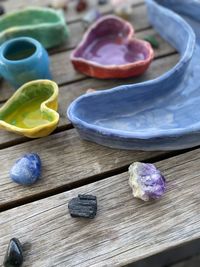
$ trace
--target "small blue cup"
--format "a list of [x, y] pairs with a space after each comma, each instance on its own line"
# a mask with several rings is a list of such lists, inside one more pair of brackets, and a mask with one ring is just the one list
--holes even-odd
[[52, 79], [51, 74], [49, 68], [49, 59], [47, 51], [44, 48], [38, 41], [32, 38], [26, 37], [18, 37], [20, 38], [15, 38], [5, 42], [0, 48], [0, 75], [11, 84], [14, 88], [18, 88], [26, 82], [38, 79]]

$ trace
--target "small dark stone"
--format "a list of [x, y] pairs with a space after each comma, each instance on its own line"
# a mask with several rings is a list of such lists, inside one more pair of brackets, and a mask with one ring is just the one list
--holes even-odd
[[97, 212], [97, 200], [96, 196], [90, 195], [84, 195], [80, 194], [82, 195], [78, 195], [78, 197], [71, 199], [68, 205], [69, 210], [72, 217], [76, 217], [91, 218], [91, 219], [95, 217]]
[[149, 36], [145, 36], [143, 39], [148, 42], [150, 43], [153, 48], [159, 48], [159, 43], [155, 37], [156, 36], [151, 35], [147, 35]]
[[95, 200], [95, 202], [97, 198], [96, 197], [96, 196], [91, 195], [79, 194], [78, 197], [79, 199], [84, 200]]
[[98, 4], [100, 5], [104, 5], [107, 4], [108, 0], [98, 0]]
[[22, 265], [23, 261], [23, 253], [22, 246], [20, 242], [17, 238], [12, 238], [10, 241], [6, 254], [4, 260], [4, 266], [7, 267], [20, 267]]
[[3, 6], [0, 5], [0, 15], [1, 15], [5, 14], [5, 10]]
[[81, 12], [85, 10], [88, 6], [87, 2], [84, 0], [79, 0], [76, 6], [76, 10], [77, 12]]

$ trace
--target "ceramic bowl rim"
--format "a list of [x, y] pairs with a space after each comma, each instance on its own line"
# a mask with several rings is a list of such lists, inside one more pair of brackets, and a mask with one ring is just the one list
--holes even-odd
[[0, 23], [6, 18], [12, 18], [13, 15], [20, 15], [21, 13], [25, 13], [30, 11], [48, 12], [54, 14], [58, 18], [58, 22], [52, 22], [54, 23], [48, 22], [44, 22], [33, 25], [29, 25], [29, 24], [26, 25], [9, 27], [6, 29], [0, 32], [0, 36], [3, 36], [5, 32], [21, 31], [21, 29], [33, 29], [38, 27], [39, 24], [41, 28], [42, 27], [49, 27], [49, 25], [59, 25], [62, 21], [62, 24], [66, 25], [66, 23], [63, 14], [64, 16], [64, 12], [61, 10], [56, 10], [52, 8], [46, 7], [40, 7], [30, 6], [21, 10], [12, 11], [1, 16], [0, 19]]
[[[138, 39], [134, 37], [135, 30], [134, 29], [133, 25], [129, 22], [125, 20], [114, 15], [105, 15], [97, 20], [95, 23], [90, 26], [83, 36], [82, 40], [81, 41], [78, 45], [72, 52], [70, 56], [70, 60], [73, 62], [78, 63], [84, 63], [90, 66], [95, 67], [99, 67], [105, 70], [116, 69], [116, 70], [121, 69], [128, 69], [131, 67], [143, 66], [151, 62], [154, 56], [154, 51], [152, 47], [147, 41]], [[83, 57], [79, 57], [75, 56], [75, 55], [80, 48], [84, 45], [87, 40], [87, 39], [91, 32], [97, 28], [101, 23], [105, 23], [105, 21], [109, 20], [112, 19], [118, 21], [123, 24], [128, 26], [129, 30], [129, 32], [125, 38], [128, 42], [140, 42], [143, 47], [148, 54], [147, 58], [133, 62], [117, 65], [118, 64], [104, 65], [91, 60], [84, 59]]]
[[40, 108], [41, 109], [42, 107], [46, 109], [49, 112], [53, 114], [53, 121], [48, 123], [48, 124], [36, 126], [37, 127], [27, 128], [23, 128], [12, 125], [11, 124], [4, 121], [5, 120], [0, 120], [0, 125], [3, 125], [8, 128], [12, 128], [14, 132], [15, 131], [22, 134], [32, 133], [30, 134], [32, 135], [47, 127], [50, 127], [55, 125], [56, 122], [56, 125], [59, 119], [59, 113], [55, 110], [52, 109], [47, 106], [48, 103], [53, 101], [54, 100], [58, 97], [58, 86], [54, 81], [46, 79], [38, 79], [40, 80], [36, 80], [28, 82], [21, 86], [8, 100], [0, 109], [0, 112], [8, 106], [13, 100], [13, 98], [20, 96], [21, 92], [31, 85], [34, 84], [40, 84], [38, 83], [47, 84], [51, 84], [53, 88], [53, 93], [48, 99], [41, 103]]
[[[1, 59], [6, 63], [11, 64], [19, 64], [26, 63], [35, 58], [40, 51], [40, 47], [42, 46], [40, 42], [33, 38], [29, 37], [16, 37], [18, 38], [13, 38], [6, 41], [1, 45], [0, 54]], [[21, 41], [32, 44], [35, 48], [35, 51], [29, 56], [21, 59], [15, 60], [11, 60], [6, 57], [5, 56], [6, 49], [11, 45], [18, 42], [22, 42]]]
[[[178, 137], [179, 135], [186, 134], [197, 131], [200, 131], [200, 123], [197, 123], [194, 128], [194, 124], [189, 128], [185, 129], [185, 128], [157, 131], [154, 133], [131, 132], [114, 129], [106, 128], [89, 123], [80, 119], [76, 115], [76, 106], [82, 99], [86, 98], [100, 94], [112, 94], [119, 91], [123, 90], [139, 90], [141, 87], [153, 85], [156, 83], [164, 82], [166, 80], [172, 75], [179, 72], [183, 68], [188, 65], [193, 55], [194, 50], [195, 46], [196, 37], [192, 29], [189, 24], [184, 21], [181, 17], [174, 12], [166, 8], [159, 5], [151, 0], [147, 0], [148, 2], [152, 2], [153, 5], [158, 5], [166, 13], [180, 24], [180, 27], [185, 27], [188, 33], [188, 40], [186, 48], [183, 54], [180, 58], [178, 62], [175, 66], [165, 73], [157, 78], [151, 80], [136, 84], [130, 85], [123, 85], [107, 90], [95, 92], [88, 94], [83, 95], [74, 100], [70, 105], [67, 110], [67, 115], [71, 122], [78, 128], [80, 128], [98, 133], [105, 136], [112, 136], [117, 138], [146, 139], [168, 137]], [[131, 89], [128, 88], [131, 86]]]

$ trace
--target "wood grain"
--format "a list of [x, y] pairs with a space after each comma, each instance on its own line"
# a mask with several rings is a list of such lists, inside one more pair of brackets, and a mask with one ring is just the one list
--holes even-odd
[[[67, 192], [38, 201], [1, 213], [0, 244], [0, 261], [1, 263], [10, 237], [18, 237], [25, 246], [25, 262], [24, 267], [67, 267], [103, 267], [107, 266], [117, 267], [132, 263], [144, 258], [194, 240], [200, 237], [200, 204], [199, 191], [200, 149], [156, 163], [157, 167], [163, 172], [167, 180], [167, 191], [164, 197], [159, 201], [146, 203], [133, 199], [131, 191], [128, 185], [128, 173], [119, 175]], [[72, 219], [69, 214], [67, 208], [68, 201], [79, 193], [90, 193], [96, 195], [98, 199], [98, 214], [94, 220]], [[120, 158], [109, 155], [112, 161]], [[66, 179], [71, 179], [69, 172], [66, 172]], [[59, 179], [59, 172], [53, 179]], [[82, 158], [82, 152], [76, 155]], [[77, 165], [70, 167], [76, 169]], [[65, 162], [66, 167], [70, 162]], [[97, 148], [96, 153], [100, 153]]]
[[[125, 83], [127, 84], [136, 83], [143, 81], [149, 80], [159, 76], [168, 70], [175, 65], [178, 60], [178, 54], [166, 57], [154, 61], [148, 71], [143, 75], [137, 78], [132, 78], [124, 80], [105, 80], [89, 79], [60, 87], [59, 98], [59, 108], [60, 120], [59, 125], [57, 131], [64, 128], [71, 123], [66, 119], [66, 110], [70, 103], [76, 98], [81, 95], [85, 93], [88, 88], [93, 88], [97, 90], [101, 89], [109, 89], [116, 86], [121, 85]], [[4, 148], [11, 145], [28, 140], [28, 139], [22, 137], [15, 134], [6, 132], [2, 130], [0, 136], [0, 148]], [[61, 72], [59, 76], [62, 76]]]
[[[106, 267], [123, 266], [194, 240], [199, 238], [200, 222], [199, 178], [200, 164], [199, 149], [156, 163], [168, 180], [168, 191], [161, 201], [149, 203], [144, 203], [134, 199], [127, 182], [128, 176], [127, 172], [114, 176], [114, 174], [124, 172], [129, 164], [135, 161], [155, 161], [159, 158], [169, 157], [173, 154], [162, 152], [123, 151], [110, 149], [80, 140], [75, 130], [65, 130], [71, 123], [66, 119], [65, 112], [70, 102], [90, 88], [98, 89], [108, 89], [117, 85], [135, 83], [155, 78], [170, 69], [178, 60], [178, 55], [172, 54], [176, 51], [162, 40], [149, 25], [147, 19], [146, 8], [143, 0], [131, 0], [134, 6], [132, 22], [135, 28], [137, 39], [150, 34], [156, 35], [161, 47], [155, 51], [156, 59], [152, 64], [149, 70], [142, 77], [123, 80], [99, 80], [88, 78], [74, 70], [69, 60], [70, 51], [78, 44], [84, 32], [84, 28], [81, 20], [85, 12], [77, 14], [74, 9], [74, 0], [65, 14], [71, 35], [65, 44], [50, 50], [51, 66], [54, 79], [60, 86], [59, 104], [60, 122], [57, 131], [63, 131], [44, 138], [30, 141], [26, 138], [2, 131], [0, 137], [0, 159], [2, 167], [0, 177], [0, 210], [23, 204], [27, 202], [31, 203], [0, 213], [0, 266], [10, 238], [17, 237], [24, 243], [25, 261], [24, 267]], [[15, 160], [27, 152], [36, 152], [41, 156], [43, 167], [43, 173], [40, 181], [32, 187], [23, 187], [11, 182], [9, 175], [9, 171]], [[72, 219], [68, 214], [67, 205], [68, 201], [79, 193], [91, 193], [97, 195], [99, 207], [97, 217], [93, 220]], [[7, 11], [12, 11], [31, 5], [47, 6], [51, 0], [24, 0], [16, 1], [8, 0], [3, 3]], [[0, 87], [0, 103], [6, 101], [12, 94], [11, 88], [4, 83]], [[100, 7], [101, 12], [105, 14], [111, 11], [110, 5]], [[192, 267], [195, 262], [188, 262], [184, 265], [178, 265], [172, 267]], [[62, 192], [81, 185], [85, 186], [60, 194], [56, 193]], [[89, 0], [91, 6], [95, 0]], [[38, 201], [33, 201], [40, 198], [45, 198]], [[52, 194], [56, 194], [50, 197], [46, 197]]]
[[[8, 0], [4, 3], [3, 4], [6, 10], [10, 12], [11, 11], [19, 10], [28, 6], [36, 6], [47, 7], [51, 2], [51, 0], [22, 0], [18, 1]], [[72, 22], [79, 20], [87, 13], [88, 9], [93, 7], [96, 6], [96, 1], [94, 0], [87, 0], [88, 4], [89, 4], [89, 8], [83, 12], [77, 13], [75, 9], [76, 1], [71, 1], [68, 6], [68, 9], [64, 14], [67, 22], [71, 23]], [[110, 13], [112, 9], [110, 5], [108, 4], [106, 5], [98, 6], [99, 11], [103, 14], [108, 13]], [[133, 6], [136, 6], [144, 3], [144, 0], [129, 0], [132, 2]]]
[[[25, 198], [35, 196], [39, 194], [54, 190], [64, 186], [67, 188], [74, 184], [83, 183], [83, 181], [88, 179], [120, 168], [130, 163], [135, 160], [145, 160], [160, 155], [166, 154], [166, 152], [146, 152], [124, 151], [111, 149], [81, 140], [74, 129], [55, 134], [44, 138], [31, 141], [5, 149], [0, 151], [0, 160], [3, 167], [1, 170], [0, 179], [0, 208], [5, 206], [11, 202], [14, 203]], [[33, 186], [29, 187], [23, 187], [12, 182], [9, 177], [9, 171], [11, 167], [18, 158], [29, 152], [34, 152], [39, 154], [41, 158], [43, 166], [43, 170], [41, 180]]]

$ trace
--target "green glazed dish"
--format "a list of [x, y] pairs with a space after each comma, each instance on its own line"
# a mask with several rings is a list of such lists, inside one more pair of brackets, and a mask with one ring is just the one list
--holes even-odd
[[0, 109], [0, 129], [6, 130], [12, 132], [31, 138], [37, 138], [46, 136], [53, 132], [57, 126], [59, 119], [59, 114], [57, 113], [58, 103], [58, 87], [56, 83], [52, 81], [48, 80], [35, 80], [25, 84], [17, 90], [14, 94]]
[[65, 41], [68, 36], [68, 31], [66, 23], [64, 17], [62, 10], [56, 10], [49, 8], [38, 8], [32, 7], [23, 10], [14, 12], [8, 13], [0, 17], [0, 44], [12, 38], [18, 37], [25, 36], [31, 37], [37, 39], [44, 47], [48, 49], [61, 44]]

